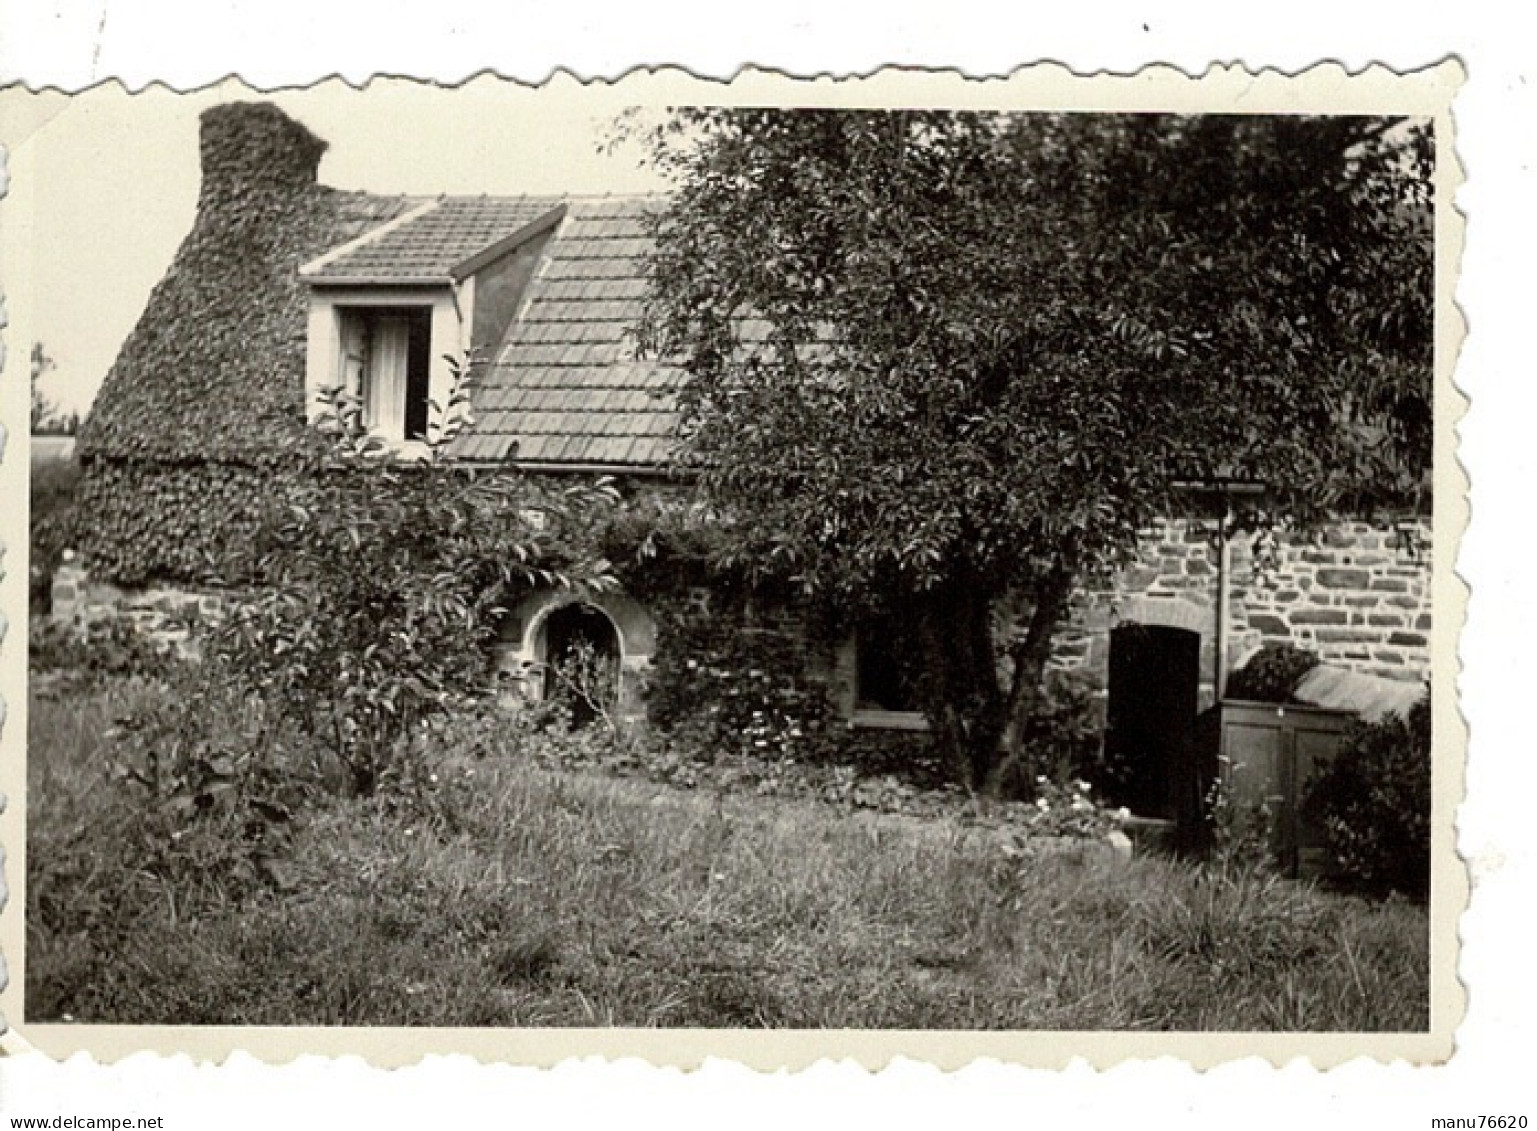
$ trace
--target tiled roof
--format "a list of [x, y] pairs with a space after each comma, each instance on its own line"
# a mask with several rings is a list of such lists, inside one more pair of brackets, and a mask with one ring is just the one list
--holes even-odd
[[642, 223], [645, 212], [660, 203], [653, 197], [568, 199], [568, 212], [544, 251], [544, 260], [529, 283], [522, 308], [479, 380], [474, 394], [475, 422], [456, 442], [455, 455], [470, 460], [640, 468], [655, 467], [666, 458], [675, 420], [673, 397], [679, 372], [651, 361], [636, 361], [628, 332], [639, 320], [646, 285], [642, 260], [651, 245]]
[[335, 237], [344, 245], [428, 203], [430, 198], [419, 198], [375, 195], [356, 191], [329, 190], [333, 201]]
[[480, 197], [450, 197], [421, 202], [416, 210], [346, 246], [340, 247], [304, 269], [305, 277], [314, 281], [341, 283], [379, 280], [446, 279], [464, 262], [550, 212], [561, 201], [555, 197]]

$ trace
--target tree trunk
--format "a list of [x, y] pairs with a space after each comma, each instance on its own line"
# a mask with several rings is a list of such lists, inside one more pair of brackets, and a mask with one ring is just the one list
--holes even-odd
[[1076, 580], [1076, 572], [1059, 562], [1036, 590], [1034, 607], [1024, 637], [1012, 644], [1009, 651], [1013, 668], [1010, 685], [989, 767], [989, 784], [993, 784], [998, 769], [1011, 759], [1017, 762], [1021, 779], [1033, 784], [1039, 771], [1028, 751], [1021, 748], [1025, 725], [1039, 700], [1056, 630], [1068, 610]]
[[922, 598], [917, 610], [925, 661], [925, 710], [941, 753], [957, 777], [973, 789], [982, 789], [991, 768], [999, 728], [1003, 721], [1003, 696], [998, 677], [992, 622], [993, 595], [964, 576]]

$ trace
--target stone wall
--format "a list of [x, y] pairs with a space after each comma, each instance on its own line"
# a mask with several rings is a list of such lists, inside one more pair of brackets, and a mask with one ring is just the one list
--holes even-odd
[[[1231, 544], [1229, 671], [1262, 645], [1286, 643], [1314, 650], [1327, 662], [1359, 672], [1418, 683], [1429, 673], [1431, 625], [1430, 570], [1428, 548], [1430, 524], [1422, 519], [1402, 534], [1363, 523], [1338, 524], [1316, 538], [1285, 538], [1269, 553], [1257, 553], [1250, 536], [1237, 536]], [[1214, 699], [1217, 552], [1205, 527], [1168, 521], [1147, 532], [1138, 561], [1107, 584], [1082, 593], [1056, 640], [1053, 663], [1059, 669], [1085, 671], [1103, 684], [1108, 676], [1111, 631], [1120, 625], [1134, 623], [1188, 628], [1201, 636], [1200, 678], [1203, 707]], [[226, 595], [165, 587], [130, 590], [90, 581], [82, 567], [66, 562], [53, 582], [53, 617], [61, 622], [82, 624], [111, 617], [124, 618], [155, 641], [186, 651], [194, 623], [221, 618], [228, 604]], [[634, 599], [610, 595], [596, 602], [614, 621], [622, 643], [623, 714], [643, 712], [640, 690], [656, 644], [652, 613]], [[503, 669], [517, 681], [542, 660], [538, 627], [547, 611], [571, 599], [571, 594], [543, 593], [530, 597], [511, 620], [501, 651]], [[826, 680], [834, 700], [851, 710], [853, 651], [851, 642], [813, 665]]]
[[52, 619], [57, 623], [82, 627], [116, 619], [126, 622], [154, 643], [186, 655], [194, 654], [193, 630], [198, 624], [215, 623], [227, 615], [228, 599], [226, 594], [210, 591], [201, 592], [166, 586], [129, 589], [91, 580], [86, 570], [77, 564], [66, 562], [55, 573], [52, 584]]
[[[1239, 535], [1231, 542], [1229, 671], [1262, 645], [1287, 643], [1316, 651], [1326, 662], [1374, 675], [1409, 681], [1424, 680], [1430, 666], [1431, 609], [1428, 519], [1390, 530], [1364, 523], [1339, 523], [1313, 538], [1290, 536], [1257, 548], [1252, 535]], [[1107, 675], [1110, 631], [1121, 624], [1136, 623], [1184, 628], [1201, 634], [1203, 699], [1208, 703], [1212, 695], [1218, 550], [1202, 524], [1173, 521], [1160, 524], [1145, 535], [1138, 561], [1106, 585], [1083, 594], [1057, 640], [1054, 662], [1059, 668], [1085, 670], [1102, 679]]]

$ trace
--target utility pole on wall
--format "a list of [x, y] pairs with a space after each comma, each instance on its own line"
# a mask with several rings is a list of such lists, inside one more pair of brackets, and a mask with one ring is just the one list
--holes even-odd
[[1229, 581], [1231, 566], [1230, 533], [1233, 515], [1230, 496], [1225, 488], [1220, 494], [1218, 523], [1216, 537], [1217, 559], [1217, 588], [1215, 605], [1214, 656], [1214, 675], [1213, 682], [1215, 701], [1220, 704], [1226, 695], [1228, 640], [1230, 629], [1230, 604]]
[[1216, 554], [1216, 591], [1214, 597], [1214, 612], [1212, 684], [1216, 703], [1220, 703], [1225, 695], [1228, 673], [1229, 640], [1231, 633], [1231, 604], [1230, 587], [1232, 563], [1231, 536], [1236, 527], [1237, 513], [1233, 501], [1237, 496], [1257, 497], [1263, 494], [1265, 487], [1261, 482], [1218, 474], [1200, 479], [1176, 482], [1176, 489], [1192, 495], [1213, 499], [1215, 503], [1216, 525], [1210, 543]]

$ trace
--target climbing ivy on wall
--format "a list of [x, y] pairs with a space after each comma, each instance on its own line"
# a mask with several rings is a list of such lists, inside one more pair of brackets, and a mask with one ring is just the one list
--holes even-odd
[[282, 495], [301, 479], [297, 469], [261, 468], [235, 463], [169, 465], [117, 460], [92, 463], [79, 488], [74, 538], [93, 577], [126, 586], [146, 585], [153, 582], [242, 584], [247, 581], [237, 551], [254, 537], [265, 501]]

